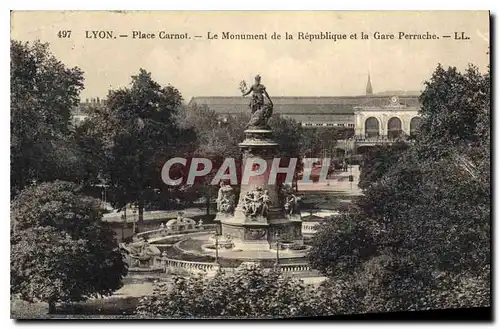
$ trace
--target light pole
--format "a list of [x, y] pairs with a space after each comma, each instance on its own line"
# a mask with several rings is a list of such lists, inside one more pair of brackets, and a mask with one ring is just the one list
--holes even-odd
[[352, 192], [353, 177], [352, 172], [352, 158], [354, 150], [354, 146], [351, 150], [350, 155], [349, 167], [350, 173], [349, 178], [350, 184], [350, 188]]
[[215, 243], [215, 263], [218, 264], [219, 264], [218, 256], [218, 252], [219, 244], [217, 230], [216, 231], [215, 235], [214, 233]]
[[106, 196], [107, 198], [106, 191], [106, 182], [103, 186], [103, 192], [104, 206], [106, 210], [106, 204], [107, 200]]
[[123, 224], [121, 230], [122, 243], [124, 240], [124, 234], [126, 233], [124, 233], [126, 222], [126, 216], [123, 214], [121, 217], [122, 221], [123, 219]]
[[133, 226], [132, 235], [134, 235], [136, 230], [136, 209], [135, 204], [132, 204], [131, 206], [133, 210]]
[[275, 235], [276, 245], [276, 269], [279, 269], [279, 255], [280, 241], [280, 237], [278, 232], [277, 231]]
[[[124, 225], [123, 226], [125, 230], [128, 228], [127, 215], [126, 210], [127, 208], [125, 204], [123, 217], [124, 223], [123, 223]], [[124, 236], [122, 236], [123, 241], [124, 240]]]
[[[144, 162], [143, 158], [144, 154], [143, 149], [145, 148], [143, 134], [145, 125], [145, 121], [140, 117], [135, 118], [135, 123], [137, 130], [137, 137], [139, 144], [139, 150], [135, 150], [135, 152], [138, 157], [138, 166], [140, 181], [140, 186], [137, 200], [134, 209], [134, 235], [136, 231], [136, 218], [135, 216], [137, 210], [138, 214], [138, 222], [142, 225], [144, 225], [143, 221], [144, 211], [144, 175]], [[141, 229], [138, 226], [137, 229]]]

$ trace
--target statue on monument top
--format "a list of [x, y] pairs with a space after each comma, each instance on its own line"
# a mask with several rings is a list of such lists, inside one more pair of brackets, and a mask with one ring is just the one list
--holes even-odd
[[[273, 110], [273, 103], [268, 94], [264, 85], [260, 83], [262, 78], [258, 74], [255, 78], [255, 82], [247, 91], [247, 86], [245, 81], [240, 82], [240, 89], [244, 97], [252, 93], [252, 98], [249, 106], [251, 110], [251, 118], [248, 124], [248, 127], [266, 127], [268, 121], [272, 114]], [[267, 98], [268, 102], [265, 102], [264, 96]]]

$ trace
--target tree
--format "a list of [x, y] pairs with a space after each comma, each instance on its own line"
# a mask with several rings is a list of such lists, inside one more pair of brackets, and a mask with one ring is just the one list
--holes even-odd
[[289, 158], [301, 158], [300, 149], [300, 141], [303, 134], [303, 131], [300, 124], [293, 119], [284, 117], [279, 115], [280, 114], [276, 114], [271, 117], [269, 121], [269, 125], [273, 131], [273, 136], [274, 140], [278, 143], [278, 153], [276, 157]]
[[102, 175], [102, 171], [106, 164], [103, 141], [99, 137], [93, 125], [89, 120], [86, 120], [75, 129], [75, 138], [80, 156], [80, 167], [82, 171], [80, 175], [82, 183], [87, 186], [92, 186], [101, 183], [100, 178]]
[[223, 118], [216, 112], [205, 105], [192, 104], [179, 113], [179, 121], [183, 128], [188, 129], [192, 129], [196, 134], [196, 140], [194, 144], [193, 154], [197, 156], [204, 156], [211, 159], [215, 162], [225, 159], [227, 157], [240, 158], [240, 150], [237, 143], [243, 142], [245, 126], [249, 118], [247, 114], [240, 114]]
[[13, 294], [20, 294], [21, 298], [30, 301], [48, 301], [52, 310], [56, 301], [70, 301], [111, 294], [122, 286], [121, 280], [127, 273], [127, 268], [116, 240], [114, 232], [107, 223], [101, 221], [102, 215], [98, 200], [80, 194], [76, 185], [68, 182], [57, 181], [44, 183], [24, 189], [12, 202], [12, 219], [15, 223], [11, 241], [11, 289]]
[[[217, 171], [226, 158], [233, 158], [238, 162], [241, 158], [241, 154], [238, 145], [244, 138], [245, 125], [249, 117], [244, 114], [222, 118], [214, 111], [209, 108], [205, 105], [192, 104], [179, 113], [179, 121], [181, 126], [185, 129], [192, 130], [196, 135], [190, 154], [191, 157], [200, 157], [210, 159], [213, 165], [210, 173], [196, 180], [193, 189], [199, 197], [204, 196], [206, 201], [206, 209], [207, 215], [209, 215], [213, 196], [215, 197], [218, 186], [210, 185]], [[187, 177], [188, 171], [185, 171], [183, 176]]]
[[[374, 185], [366, 191], [365, 196], [359, 200], [358, 205], [373, 224], [372, 235], [379, 249], [389, 248], [395, 267], [394, 279], [388, 283], [388, 290], [396, 281], [396, 274], [408, 268], [406, 276], [413, 275], [412, 283], [407, 286], [405, 292], [409, 296], [401, 301], [400, 307], [406, 303], [408, 308], [416, 308], [424, 300], [427, 306], [442, 307], [453, 307], [463, 302], [464, 298], [469, 300], [470, 306], [489, 299], [489, 295], [480, 296], [467, 294], [461, 297], [462, 301], [449, 299], [446, 304], [439, 304], [436, 299], [430, 298], [444, 293], [453, 295], [458, 286], [448, 285], [445, 290], [444, 280], [452, 280], [456, 282], [457, 277], [482, 278], [489, 265], [490, 253], [490, 244], [489, 203], [487, 194], [468, 173], [456, 166], [456, 163], [445, 158], [433, 163], [425, 163], [423, 159], [412, 156], [408, 156], [388, 173], [381, 183]], [[421, 168], [414, 168], [418, 162]], [[423, 286], [427, 289], [413, 289]]]
[[302, 130], [300, 142], [300, 154], [312, 158], [316, 157], [321, 158], [325, 156], [331, 156], [335, 154], [335, 148], [338, 140], [351, 138], [354, 134], [354, 129], [350, 128], [315, 127], [313, 128], [306, 128]]
[[[197, 148], [195, 153], [199, 156], [204, 156], [210, 158], [215, 162], [222, 160], [228, 157], [241, 158], [241, 151], [238, 145], [246, 138], [244, 132], [249, 119], [249, 114], [243, 114], [233, 115], [221, 118], [219, 114], [205, 105], [200, 105], [194, 104], [187, 108], [180, 117], [183, 127], [193, 129], [196, 133], [197, 138], [196, 142]], [[299, 157], [299, 143], [303, 133], [300, 125], [295, 120], [283, 117], [278, 114], [274, 114], [269, 121], [269, 125], [273, 131], [273, 139], [278, 143], [279, 147], [277, 157]]]
[[376, 182], [384, 176], [394, 163], [398, 161], [401, 155], [409, 146], [403, 142], [398, 142], [392, 145], [382, 144], [384, 145], [376, 145], [363, 155], [362, 165], [360, 167], [361, 171], [358, 185], [361, 189], [365, 189], [375, 182]]
[[11, 263], [11, 285], [13, 293], [19, 293], [22, 299], [32, 302], [39, 301], [49, 302], [49, 313], [54, 313], [56, 301], [65, 301], [78, 300], [82, 294], [86, 281], [82, 276], [74, 274], [82, 268], [86, 255], [85, 240], [75, 240], [68, 234], [51, 227], [39, 227], [31, 228], [16, 233], [12, 238]]
[[[300, 145], [304, 132], [300, 124], [293, 119], [280, 116], [279, 114], [275, 114], [269, 119], [269, 124], [273, 131], [273, 138], [278, 144], [278, 153], [276, 157], [281, 157], [280, 166], [288, 166], [291, 158], [296, 158], [297, 160], [292, 183], [297, 187], [298, 173], [302, 171], [303, 165], [301, 159], [302, 157]], [[277, 179], [277, 183], [280, 184], [284, 181], [284, 175], [278, 174]]]
[[68, 68], [50, 53], [48, 44], [44, 44], [37, 41], [31, 44], [11, 40], [11, 188], [12, 196], [34, 181], [49, 181], [57, 179], [63, 179], [77, 181], [78, 162], [79, 158], [76, 146], [73, 141], [71, 123], [71, 109], [78, 105], [80, 92], [83, 88], [83, 72], [78, 68]]
[[[366, 187], [364, 194], [355, 201], [356, 211], [345, 215], [345, 221], [352, 221], [358, 227], [353, 230], [327, 224], [318, 230], [311, 255], [311, 264], [332, 278], [328, 284], [343, 290], [339, 294], [348, 299], [343, 304], [358, 304], [363, 312], [413, 310], [422, 309], [485, 306], [489, 305], [490, 241], [490, 205], [489, 154], [485, 147], [489, 142], [489, 90], [486, 86], [489, 77], [469, 68], [464, 75], [453, 68], [444, 71], [439, 65], [422, 95], [422, 129], [406, 150], [374, 153], [372, 173], [365, 172]], [[369, 245], [374, 248], [367, 254], [358, 252]], [[325, 244], [325, 250], [319, 250], [320, 242]], [[352, 294], [342, 293], [351, 290]]]
[[310, 254], [312, 266], [331, 278], [327, 284], [342, 290], [337, 293], [344, 296], [343, 304], [355, 305], [357, 312], [398, 311], [441, 308], [487, 306], [489, 298], [488, 281], [490, 250], [490, 231], [488, 205], [479, 187], [460, 170], [450, 170], [454, 164], [447, 161], [425, 168], [409, 168], [417, 163], [414, 158], [392, 168], [380, 181], [370, 186], [356, 202], [357, 212], [346, 213], [340, 223], [334, 222], [323, 225], [315, 236]]
[[284, 277], [277, 271], [266, 271], [259, 267], [251, 267], [232, 273], [218, 272], [214, 278], [209, 280], [202, 276], [182, 277], [175, 277], [173, 286], [169, 291], [164, 284], [157, 285], [152, 296], [143, 297], [140, 301], [137, 308], [137, 314], [143, 317], [192, 318], [225, 318], [229, 317], [248, 318], [289, 318], [293, 317], [327, 315], [331, 313], [325, 301], [317, 298], [316, 290], [310, 286], [306, 286], [297, 280], [288, 277]]
[[163, 87], [151, 79], [151, 74], [141, 69], [138, 75], [132, 77], [131, 87], [110, 91], [103, 109], [98, 109], [91, 114], [90, 123], [94, 128], [103, 148], [105, 156], [105, 164], [102, 176], [114, 190], [122, 195], [117, 197], [114, 206], [121, 207], [130, 202], [137, 203], [139, 227], [143, 222], [143, 216], [145, 204], [148, 195], [156, 195], [152, 191], [166, 189], [161, 179], [161, 170], [164, 163], [171, 157], [175, 155], [184, 156], [184, 147], [192, 138], [192, 132], [180, 129], [175, 117], [182, 103], [182, 97], [178, 90], [172, 86]]
[[376, 248], [375, 243], [361, 213], [351, 213], [349, 214], [343, 214], [334, 220], [329, 220], [323, 224], [311, 241], [311, 248], [308, 254], [308, 258], [310, 265], [324, 274], [329, 277], [334, 277], [337, 279], [344, 278], [355, 273], [364, 262], [374, 255]]
[[477, 121], [480, 114], [484, 109], [490, 107], [490, 81], [489, 74], [481, 74], [476, 66], [470, 65], [464, 74], [454, 67], [445, 69], [439, 64], [431, 78], [425, 84], [425, 89], [420, 97], [421, 107], [420, 113], [423, 120], [420, 129], [420, 143], [429, 144], [425, 148], [428, 156], [446, 154], [448, 149], [466, 144], [477, 142], [479, 137], [476, 132]]

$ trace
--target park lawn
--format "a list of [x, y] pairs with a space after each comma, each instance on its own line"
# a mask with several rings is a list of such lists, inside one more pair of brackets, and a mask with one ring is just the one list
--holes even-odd
[[88, 318], [90, 315], [93, 318], [134, 318], [135, 309], [139, 299], [143, 296], [152, 294], [153, 290], [153, 283], [159, 280], [168, 282], [170, 278], [163, 275], [155, 275], [153, 274], [148, 277], [143, 276], [131, 275], [127, 276], [124, 280], [124, 286], [109, 297], [90, 299], [86, 301], [67, 304], [57, 304], [55, 314], [48, 314], [48, 304], [43, 302], [31, 303], [15, 298], [11, 298], [11, 318], [16, 319], [53, 319]]
[[20, 320], [41, 319], [57, 319], [80, 318], [86, 318], [90, 316], [98, 318], [107, 318], [111, 316], [114, 318], [133, 318], [136, 306], [140, 297], [109, 297], [89, 300], [84, 302], [79, 302], [63, 305], [59, 304], [57, 305], [55, 314], [48, 314], [48, 303], [31, 303], [19, 300], [11, 300], [11, 318]]

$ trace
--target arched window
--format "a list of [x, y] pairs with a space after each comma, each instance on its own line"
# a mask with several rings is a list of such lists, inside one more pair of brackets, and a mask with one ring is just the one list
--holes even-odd
[[403, 131], [402, 130], [402, 124], [400, 119], [396, 117], [392, 117], [394, 118], [389, 119], [388, 124], [388, 137], [389, 139], [393, 139], [398, 137], [402, 135]]
[[422, 123], [422, 119], [419, 117], [415, 117], [411, 119], [410, 124], [410, 135], [415, 135], [420, 128], [420, 127]]
[[379, 135], [379, 124], [378, 120], [374, 117], [369, 117], [371, 118], [366, 119], [365, 124], [365, 132], [366, 138], [371, 138], [380, 136]]

